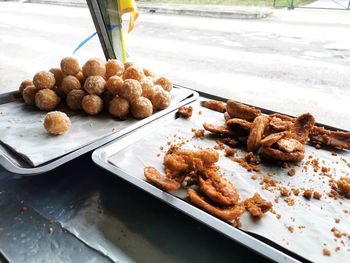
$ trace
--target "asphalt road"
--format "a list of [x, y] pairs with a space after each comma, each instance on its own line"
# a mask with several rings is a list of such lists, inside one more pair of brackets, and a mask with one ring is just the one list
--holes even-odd
[[[282, 10], [275, 12], [272, 17], [264, 20], [231, 20], [195, 17], [148, 14], [142, 14], [134, 30], [127, 38], [128, 51], [134, 60], [162, 75], [170, 77], [175, 83], [277, 111], [296, 115], [308, 111], [312, 112], [319, 122], [350, 130], [349, 104], [350, 100], [350, 41], [347, 36], [350, 24], [344, 11], [296, 10], [289, 12]], [[83, 8], [0, 2], [0, 92], [16, 89], [23, 78], [30, 78], [37, 71], [59, 65], [60, 58], [69, 55], [82, 40], [95, 31], [87, 9]], [[76, 54], [82, 62], [90, 57], [102, 57], [103, 54], [96, 37]]]

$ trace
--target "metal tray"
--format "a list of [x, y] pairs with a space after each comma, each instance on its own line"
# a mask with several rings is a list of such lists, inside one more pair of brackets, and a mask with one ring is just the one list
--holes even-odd
[[[34, 168], [16, 153], [11, 150], [6, 146], [0, 143], [0, 165], [12, 173], [29, 176], [47, 172], [81, 155], [97, 148], [115, 139], [132, 131], [157, 119], [176, 109], [181, 106], [196, 100], [199, 95], [196, 91], [191, 90], [192, 94], [180, 102], [173, 105], [164, 110], [158, 112], [149, 117], [139, 121], [136, 123], [113, 134], [109, 135], [91, 143], [60, 157], [38, 166]], [[14, 101], [20, 98], [18, 91], [7, 93], [0, 95], [0, 105]], [[174, 88], [183, 89], [188, 89], [178, 85], [174, 85]]]

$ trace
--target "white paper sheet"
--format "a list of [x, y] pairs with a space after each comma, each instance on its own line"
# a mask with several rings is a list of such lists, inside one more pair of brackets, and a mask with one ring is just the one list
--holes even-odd
[[[288, 170], [274, 166], [260, 165], [262, 173], [249, 172], [225, 156], [223, 151], [219, 151], [220, 155], [219, 165], [222, 175], [236, 185], [239, 190], [241, 200], [250, 197], [257, 191], [264, 198], [272, 202], [277, 213], [281, 214], [281, 218], [277, 219], [276, 215], [269, 212], [260, 220], [253, 220], [247, 212], [242, 218], [243, 230], [263, 236], [288, 249], [314, 262], [348, 262], [350, 254], [350, 238], [346, 236], [336, 240], [331, 230], [335, 226], [340, 232], [350, 234], [350, 214], [344, 212], [344, 210], [350, 211], [350, 199], [335, 200], [326, 196], [330, 189], [328, 182], [329, 178], [319, 175], [320, 171], [315, 173], [309, 164], [307, 172], [303, 171], [304, 162], [308, 160], [308, 156], [318, 157], [320, 166], [332, 167], [331, 173], [337, 177], [344, 176], [349, 176], [350, 168], [341, 158], [350, 161], [350, 153], [346, 151], [338, 152], [338, 156], [333, 156], [329, 150], [318, 150], [310, 146], [306, 146], [306, 158], [299, 166], [295, 166], [296, 176], [288, 176]], [[211, 147], [215, 146], [215, 140], [193, 138], [192, 128], [201, 129], [204, 122], [223, 124], [223, 114], [218, 113], [198, 106], [194, 111], [194, 116], [189, 119], [183, 119], [171, 120], [155, 131], [146, 135], [139, 141], [132, 144], [109, 158], [109, 161], [131, 175], [144, 179], [143, 170], [145, 166], [153, 166], [164, 172], [162, 161], [168, 146], [167, 141], [178, 142], [190, 138], [190, 142], [185, 144], [183, 148], [193, 149], [198, 146], [205, 147]], [[299, 188], [313, 188], [322, 194], [322, 200], [311, 199], [307, 201], [302, 195], [296, 196], [290, 196], [295, 202], [295, 206], [288, 206], [281, 196], [278, 203], [274, 201], [276, 196], [280, 196], [279, 191], [271, 192], [263, 189], [260, 183], [265, 175], [272, 172], [276, 173], [270, 178], [281, 182], [280, 186], [285, 186], [289, 189], [295, 186]], [[172, 192], [178, 197], [183, 198], [187, 196], [185, 189]], [[331, 257], [323, 256], [323, 247], [331, 250]], [[289, 225], [295, 227], [292, 234], [288, 229]], [[238, 151], [237, 157], [245, 155], [243, 151]], [[251, 175], [256, 175], [258, 179], [253, 181]], [[340, 222], [335, 224], [335, 218], [339, 218]], [[335, 252], [336, 247], [340, 247], [339, 251]], [[160, 150], [161, 145], [164, 149]]]
[[[68, 132], [63, 135], [57, 136], [53, 136], [47, 133], [43, 126], [43, 122], [46, 112], [40, 111], [24, 104], [21, 100], [0, 105], [0, 141], [8, 146], [25, 159], [33, 166], [37, 166], [66, 154], [82, 147], [104, 137], [128, 127], [139, 121], [131, 118], [124, 121], [120, 121], [105, 113], [95, 116], [88, 116], [82, 112], [76, 113], [63, 108], [62, 109], [70, 118], [72, 124]], [[191, 91], [184, 89], [180, 89], [174, 88], [171, 92], [172, 99], [171, 104], [175, 104], [181, 101], [190, 95]]]

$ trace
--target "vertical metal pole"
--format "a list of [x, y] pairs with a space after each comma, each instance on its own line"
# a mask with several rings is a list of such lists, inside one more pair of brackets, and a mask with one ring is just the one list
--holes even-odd
[[290, 3], [289, 7], [287, 8], [290, 10], [294, 9], [295, 8], [294, 5], [294, 0], [291, 0]]

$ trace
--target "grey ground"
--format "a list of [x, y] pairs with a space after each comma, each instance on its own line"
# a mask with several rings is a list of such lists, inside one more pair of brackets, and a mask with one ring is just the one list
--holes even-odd
[[[162, 75], [168, 76], [176, 83], [196, 89], [236, 99], [240, 101], [278, 111], [296, 115], [308, 111], [313, 112], [319, 122], [350, 130], [349, 106], [350, 96], [350, 40], [348, 36], [350, 21], [350, 11], [296, 9], [291, 11], [283, 10], [273, 10], [273, 14], [267, 18], [256, 20], [223, 19], [187, 16], [151, 14], [142, 13], [133, 32], [127, 36], [128, 51], [132, 59]], [[23, 78], [31, 78], [36, 71], [59, 65], [60, 59], [64, 56], [71, 55], [76, 46], [85, 38], [95, 31], [87, 8], [0, 2], [0, 92], [15, 90]], [[90, 57], [104, 57], [96, 37], [76, 54], [82, 62]]]

